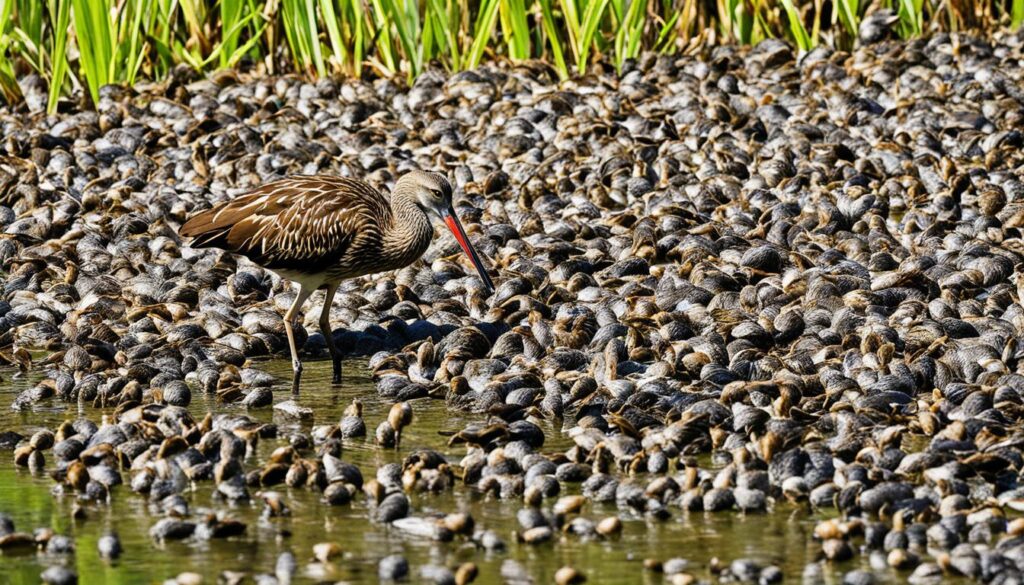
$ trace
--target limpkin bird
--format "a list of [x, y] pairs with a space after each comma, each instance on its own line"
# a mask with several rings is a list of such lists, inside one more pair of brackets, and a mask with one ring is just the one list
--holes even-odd
[[402, 268], [418, 260], [430, 245], [434, 232], [429, 215], [434, 214], [445, 223], [475, 267], [488, 292], [493, 292], [493, 284], [454, 211], [451, 185], [443, 175], [416, 170], [401, 176], [389, 198], [362, 180], [321, 175], [295, 176], [265, 184], [248, 193], [194, 215], [179, 230], [180, 236], [192, 238], [191, 247], [215, 247], [243, 256], [299, 285], [298, 295], [283, 317], [293, 364], [293, 393], [298, 391], [302, 368], [295, 342], [293, 328], [303, 304], [315, 290], [326, 288], [326, 294], [319, 323], [333, 361], [333, 383], [341, 382], [341, 357], [331, 333], [329, 312], [335, 294], [342, 280]]

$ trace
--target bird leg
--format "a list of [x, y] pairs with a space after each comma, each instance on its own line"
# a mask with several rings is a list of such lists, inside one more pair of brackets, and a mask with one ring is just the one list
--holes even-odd
[[319, 325], [332, 358], [333, 366], [333, 373], [332, 384], [341, 384], [341, 354], [336, 346], [330, 324], [330, 311], [334, 296], [338, 288], [338, 284], [329, 284], [327, 288], [323, 306], [319, 321]]
[[293, 371], [293, 377], [292, 390], [293, 394], [298, 394], [301, 374], [302, 372], [302, 364], [299, 358], [294, 337], [293, 327], [297, 322], [297, 317], [303, 304], [313, 292], [300, 284], [300, 289], [292, 305], [285, 314], [284, 319], [284, 323], [292, 359]]

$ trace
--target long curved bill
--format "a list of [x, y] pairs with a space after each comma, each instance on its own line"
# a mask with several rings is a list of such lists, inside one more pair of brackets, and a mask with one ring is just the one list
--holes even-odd
[[442, 212], [443, 220], [475, 267], [488, 292], [493, 294], [494, 288], [493, 283], [482, 263], [477, 253], [471, 244], [452, 206]]

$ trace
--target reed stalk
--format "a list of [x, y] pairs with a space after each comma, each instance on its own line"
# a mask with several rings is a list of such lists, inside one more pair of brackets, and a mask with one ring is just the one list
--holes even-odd
[[378, 75], [402, 75], [409, 83], [435, 62], [452, 72], [478, 67], [486, 57], [516, 61], [538, 58], [548, 61], [561, 79], [588, 73], [595, 60], [606, 59], [619, 68], [645, 51], [668, 53], [692, 49], [698, 43], [728, 42], [751, 45], [769, 37], [787, 38], [801, 51], [811, 50], [821, 41], [846, 50], [856, 45], [860, 24], [870, 11], [886, 6], [897, 14], [896, 31], [905, 38], [942, 30], [991, 30], [1004, 25], [1017, 29], [1024, 24], [1024, 0], [623, 0], [43, 0], [0, 0], [0, 94], [9, 104], [21, 99], [17, 79], [27, 71], [36, 71], [49, 81], [48, 111], [54, 112], [61, 96], [82, 87], [97, 102], [102, 86], [112, 83], [132, 84], [143, 78], [160, 79], [181, 63], [203, 72], [235, 67], [247, 56], [265, 73], [293, 72], [313, 78], [335, 75], [365, 76], [368, 68]]

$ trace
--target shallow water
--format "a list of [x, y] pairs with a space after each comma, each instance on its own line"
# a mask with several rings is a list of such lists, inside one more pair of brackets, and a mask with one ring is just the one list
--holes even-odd
[[[85, 520], [72, 519], [72, 498], [54, 499], [49, 493], [54, 482], [44, 473], [36, 475], [14, 466], [10, 452], [0, 454], [0, 511], [11, 516], [20, 532], [46, 526], [75, 537], [78, 549], [73, 560], [32, 553], [0, 556], [0, 583], [37, 583], [40, 572], [51, 563], [73, 563], [82, 583], [158, 583], [188, 569], [203, 574], [206, 583], [215, 583], [222, 570], [272, 574], [277, 556], [288, 549], [296, 555], [300, 568], [295, 583], [335, 581], [354, 583], [375, 583], [377, 561], [388, 554], [401, 553], [410, 561], [412, 582], [420, 582], [419, 567], [432, 562], [453, 567], [471, 560], [481, 569], [476, 583], [509, 583], [508, 575], [525, 574], [538, 583], [550, 583], [557, 568], [569, 564], [583, 571], [592, 583], [663, 583], [663, 576], [643, 571], [643, 559], [684, 557], [695, 574], [706, 578], [712, 556], [726, 563], [744, 557], [781, 566], [787, 582], [800, 582], [805, 564], [815, 559], [821, 547], [810, 536], [817, 518], [800, 508], [780, 504], [771, 513], [759, 515], [686, 513], [674, 509], [672, 518], [662, 522], [624, 514], [612, 505], [587, 506], [582, 514], [595, 520], [617, 514], [625, 520], [622, 537], [611, 541], [582, 541], [576, 536], [562, 535], [551, 542], [534, 546], [515, 543], [516, 515], [521, 503], [484, 497], [461, 485], [448, 494], [412, 497], [413, 513], [469, 511], [479, 526], [497, 531], [509, 546], [501, 554], [486, 554], [462, 539], [443, 544], [412, 538], [386, 526], [370, 523], [362, 495], [350, 506], [332, 507], [321, 503], [315, 491], [276, 486], [292, 510], [291, 518], [261, 519], [262, 502], [233, 506], [212, 498], [212, 482], [202, 482], [186, 495], [194, 515], [205, 509], [229, 511], [231, 516], [248, 524], [244, 536], [223, 540], [153, 543], [147, 531], [161, 517], [157, 509], [126, 486], [115, 487], [110, 505], [85, 504]], [[315, 408], [316, 420], [298, 422], [276, 415], [270, 408], [251, 412], [255, 418], [279, 424], [279, 438], [262, 441], [250, 465], [255, 466], [286, 439], [291, 431], [337, 421], [353, 397], [361, 397], [370, 435], [391, 405], [378, 397], [363, 361], [345, 363], [345, 383], [339, 390], [330, 385], [330, 362], [310, 362], [306, 366], [299, 403]], [[465, 452], [465, 446], [447, 447], [442, 431], [454, 431], [481, 416], [448, 411], [442, 401], [414, 400], [415, 421], [405, 431], [399, 451], [377, 449], [371, 441], [346, 442], [343, 459], [359, 464], [366, 479], [373, 477], [377, 465], [399, 460], [418, 447], [432, 447], [457, 462]], [[10, 380], [12, 372], [2, 372], [6, 381], [0, 384], [0, 430], [15, 430], [26, 435], [45, 426], [52, 429], [67, 417], [86, 416], [97, 422], [104, 411], [54, 403], [51, 407], [21, 414], [8, 409], [12, 400], [31, 380]], [[115, 562], [102, 561], [95, 550], [98, 537], [110, 530], [118, 531], [126, 552]], [[313, 562], [312, 546], [325, 540], [340, 543], [345, 555], [329, 566]], [[241, 406], [218, 404], [214, 398], [196, 395], [190, 408], [198, 420], [208, 412], [242, 411]], [[282, 378], [274, 400], [289, 398], [290, 363], [283, 361], [264, 362], [261, 366]], [[841, 565], [820, 565], [826, 583], [840, 583], [843, 572], [868, 563], [864, 555]], [[549, 426], [544, 451], [564, 451], [570, 442], [562, 429]], [[875, 573], [879, 581], [901, 581], [895, 573]]]

